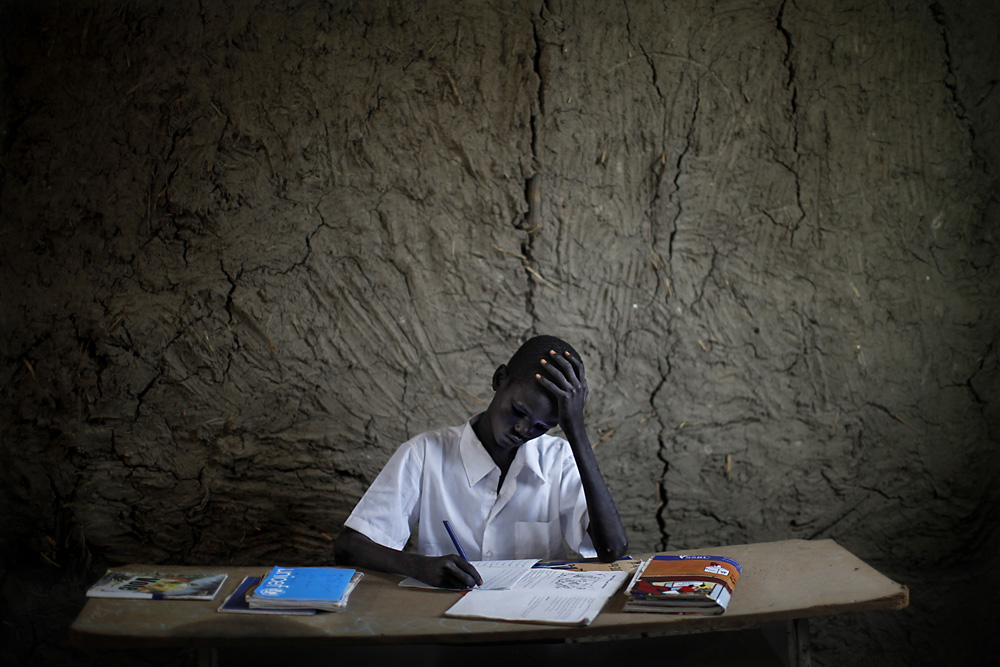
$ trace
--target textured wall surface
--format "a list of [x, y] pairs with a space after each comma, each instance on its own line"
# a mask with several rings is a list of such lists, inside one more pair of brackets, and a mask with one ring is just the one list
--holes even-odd
[[85, 585], [104, 565], [125, 563], [329, 563], [340, 523], [399, 442], [427, 428], [461, 422], [486, 406], [493, 370], [531, 333], [556, 333], [576, 344], [588, 363], [590, 432], [636, 552], [794, 538], [833, 538], [912, 590], [910, 609], [814, 622], [817, 664], [970, 664], [974, 632], [1000, 623], [995, 606], [931, 590], [997, 581], [998, 526], [998, 219], [1000, 10], [989, 0], [932, 3], [788, 0], [352, 3], [215, 0], [21, 3], [1, 3], [3, 130], [0, 179], [0, 417], [3, 658], [18, 663], [94, 661], [65, 648], [65, 625], [79, 607]]

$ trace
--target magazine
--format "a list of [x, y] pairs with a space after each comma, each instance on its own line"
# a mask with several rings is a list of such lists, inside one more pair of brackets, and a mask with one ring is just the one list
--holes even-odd
[[717, 615], [726, 611], [741, 571], [740, 563], [728, 557], [705, 555], [688, 555], [684, 556], [658, 555], [645, 560], [636, 571], [626, 590], [625, 611], [652, 612], [680, 614]]
[[138, 599], [212, 600], [228, 577], [226, 573], [199, 572], [183, 574], [147, 572], [131, 572], [108, 570], [104, 576], [86, 591], [88, 597], [107, 598]]

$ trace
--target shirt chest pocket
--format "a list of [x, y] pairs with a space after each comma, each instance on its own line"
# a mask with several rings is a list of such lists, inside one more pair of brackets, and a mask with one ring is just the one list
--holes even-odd
[[535, 558], [548, 559], [557, 558], [563, 556], [562, 539], [562, 534], [559, 520], [544, 522], [517, 522], [514, 527], [516, 558]]

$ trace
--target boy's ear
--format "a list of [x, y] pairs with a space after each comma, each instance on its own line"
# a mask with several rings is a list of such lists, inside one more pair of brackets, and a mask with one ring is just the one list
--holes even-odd
[[507, 369], [506, 365], [500, 365], [496, 370], [493, 376], [492, 383], [492, 388], [495, 393], [503, 384], [507, 378]]

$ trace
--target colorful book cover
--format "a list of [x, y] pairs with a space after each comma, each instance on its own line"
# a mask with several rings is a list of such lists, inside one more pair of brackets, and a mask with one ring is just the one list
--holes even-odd
[[88, 597], [134, 599], [212, 600], [227, 578], [227, 573], [194, 573], [180, 574], [147, 572], [141, 573], [110, 570], [86, 592]]
[[725, 612], [741, 572], [739, 562], [727, 557], [704, 555], [691, 555], [683, 556], [659, 555], [646, 560], [637, 570], [627, 590], [626, 611], [657, 611], [675, 613], [719, 614]]

